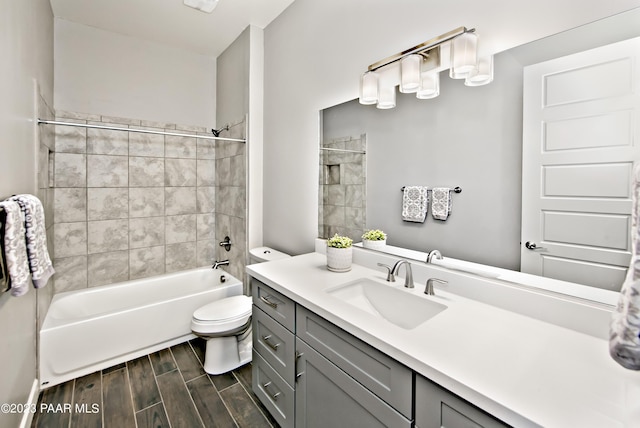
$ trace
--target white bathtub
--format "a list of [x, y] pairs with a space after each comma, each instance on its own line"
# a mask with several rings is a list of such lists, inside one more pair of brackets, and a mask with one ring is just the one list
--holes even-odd
[[40, 332], [40, 387], [45, 388], [139, 357], [193, 338], [190, 326], [193, 311], [206, 303], [243, 293], [242, 282], [222, 270], [214, 270], [210, 268], [199, 268], [190, 270], [83, 290], [60, 293], [54, 297]]

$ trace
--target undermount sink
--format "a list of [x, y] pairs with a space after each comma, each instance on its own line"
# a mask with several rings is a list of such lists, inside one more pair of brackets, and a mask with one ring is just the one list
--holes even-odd
[[380, 283], [367, 278], [362, 278], [328, 290], [327, 293], [339, 299], [371, 314], [388, 321], [400, 327], [408, 330], [414, 328], [433, 317], [447, 308], [446, 306], [398, 288]]

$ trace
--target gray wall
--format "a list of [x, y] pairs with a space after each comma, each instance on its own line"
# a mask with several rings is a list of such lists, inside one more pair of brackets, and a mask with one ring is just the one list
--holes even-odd
[[214, 126], [216, 113], [216, 59], [167, 45], [148, 41], [56, 18], [55, 23], [55, 77], [56, 110], [90, 113], [196, 126]]
[[[388, 244], [424, 251], [438, 249], [447, 256], [512, 269], [519, 269], [520, 259], [519, 254], [521, 199], [522, 66], [506, 53], [495, 57], [496, 79], [491, 85], [480, 87], [465, 87], [462, 80], [451, 80], [446, 72], [441, 73], [441, 96], [431, 100], [417, 100], [413, 94], [398, 94], [397, 108], [381, 112], [373, 106], [362, 106], [355, 100], [323, 111], [323, 140], [367, 134], [367, 228], [380, 228], [388, 232]], [[463, 192], [452, 196], [452, 212], [447, 221], [435, 221], [429, 213], [424, 223], [410, 223], [401, 221], [402, 186], [406, 185], [426, 185], [430, 187], [461, 187]]]
[[[48, 108], [43, 104], [53, 105], [53, 17], [48, 0], [27, 0], [23, 1], [1, 0], [0, 5], [2, 12], [2, 30], [0, 34], [0, 50], [2, 57], [0, 64], [0, 140], [0, 199], [18, 193], [29, 193], [42, 195], [37, 174], [38, 147], [33, 117], [40, 104], [45, 112]], [[0, 336], [0, 403], [26, 403], [36, 376], [37, 303], [36, 292], [32, 289], [26, 295], [16, 298], [7, 293], [0, 294], [0, 323], [3, 327], [3, 332]], [[0, 427], [14, 427], [19, 425], [22, 414], [0, 413]], [[34, 81], [39, 82], [41, 96], [34, 94]]]
[[[572, 0], [551, 0], [508, 2], [501, 3], [500, 11], [488, 10], [486, 2], [468, 1], [456, 2], [423, 2], [411, 1], [377, 2], [373, 8], [368, 0], [296, 0], [265, 29], [265, 92], [264, 115], [265, 120], [264, 187], [264, 240], [266, 245], [274, 245], [291, 254], [313, 251], [314, 238], [317, 234], [318, 192], [318, 152], [320, 129], [319, 110], [357, 98], [359, 77], [370, 64], [395, 53], [463, 25], [477, 29], [480, 36], [480, 49], [488, 54], [502, 51], [640, 5], [640, 0], [627, 1], [623, 3], [592, 0], [581, 2], [579, 9]], [[460, 150], [473, 155], [477, 147], [471, 144]], [[484, 242], [469, 244], [465, 240], [464, 245], [484, 245]]]

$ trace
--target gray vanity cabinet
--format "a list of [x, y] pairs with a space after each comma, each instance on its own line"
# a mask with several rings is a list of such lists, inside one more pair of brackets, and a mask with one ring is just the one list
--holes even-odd
[[253, 307], [253, 391], [281, 427], [346, 427], [487, 428], [503, 428], [507, 426], [446, 390], [419, 375], [375, 348], [350, 334], [260, 282], [252, 278]]
[[335, 427], [365, 427], [369, 428], [382, 427], [411, 428], [411, 421], [403, 416], [303, 341], [298, 338], [296, 342], [297, 350], [301, 355], [298, 362], [298, 368], [301, 374], [296, 385], [295, 410], [296, 427], [318, 428]]
[[459, 397], [422, 376], [416, 375], [416, 388], [415, 397], [416, 405], [415, 428], [505, 428], [509, 426], [472, 405]]

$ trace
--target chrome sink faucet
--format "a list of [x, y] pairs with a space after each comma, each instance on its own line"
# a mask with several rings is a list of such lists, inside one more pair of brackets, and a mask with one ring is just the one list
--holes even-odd
[[440, 252], [437, 250], [433, 250], [429, 252], [426, 261], [426, 263], [432, 263], [432, 261], [434, 258], [438, 260], [442, 260], [442, 256]]
[[225, 260], [219, 261], [215, 260], [213, 265], [212, 268], [213, 269], [218, 269], [218, 267], [223, 266], [227, 266], [231, 263], [230, 262], [229, 260]]
[[412, 273], [411, 265], [406, 259], [401, 259], [396, 262], [391, 270], [391, 275], [397, 275], [399, 271], [400, 266], [405, 265], [405, 270], [406, 272], [405, 277], [405, 281], [404, 286], [408, 288], [414, 288], [413, 278]]
[[435, 295], [433, 284], [435, 282], [442, 284], [446, 284], [449, 282], [447, 281], [436, 278], [429, 278], [426, 283], [426, 285], [424, 293], [428, 295]]

